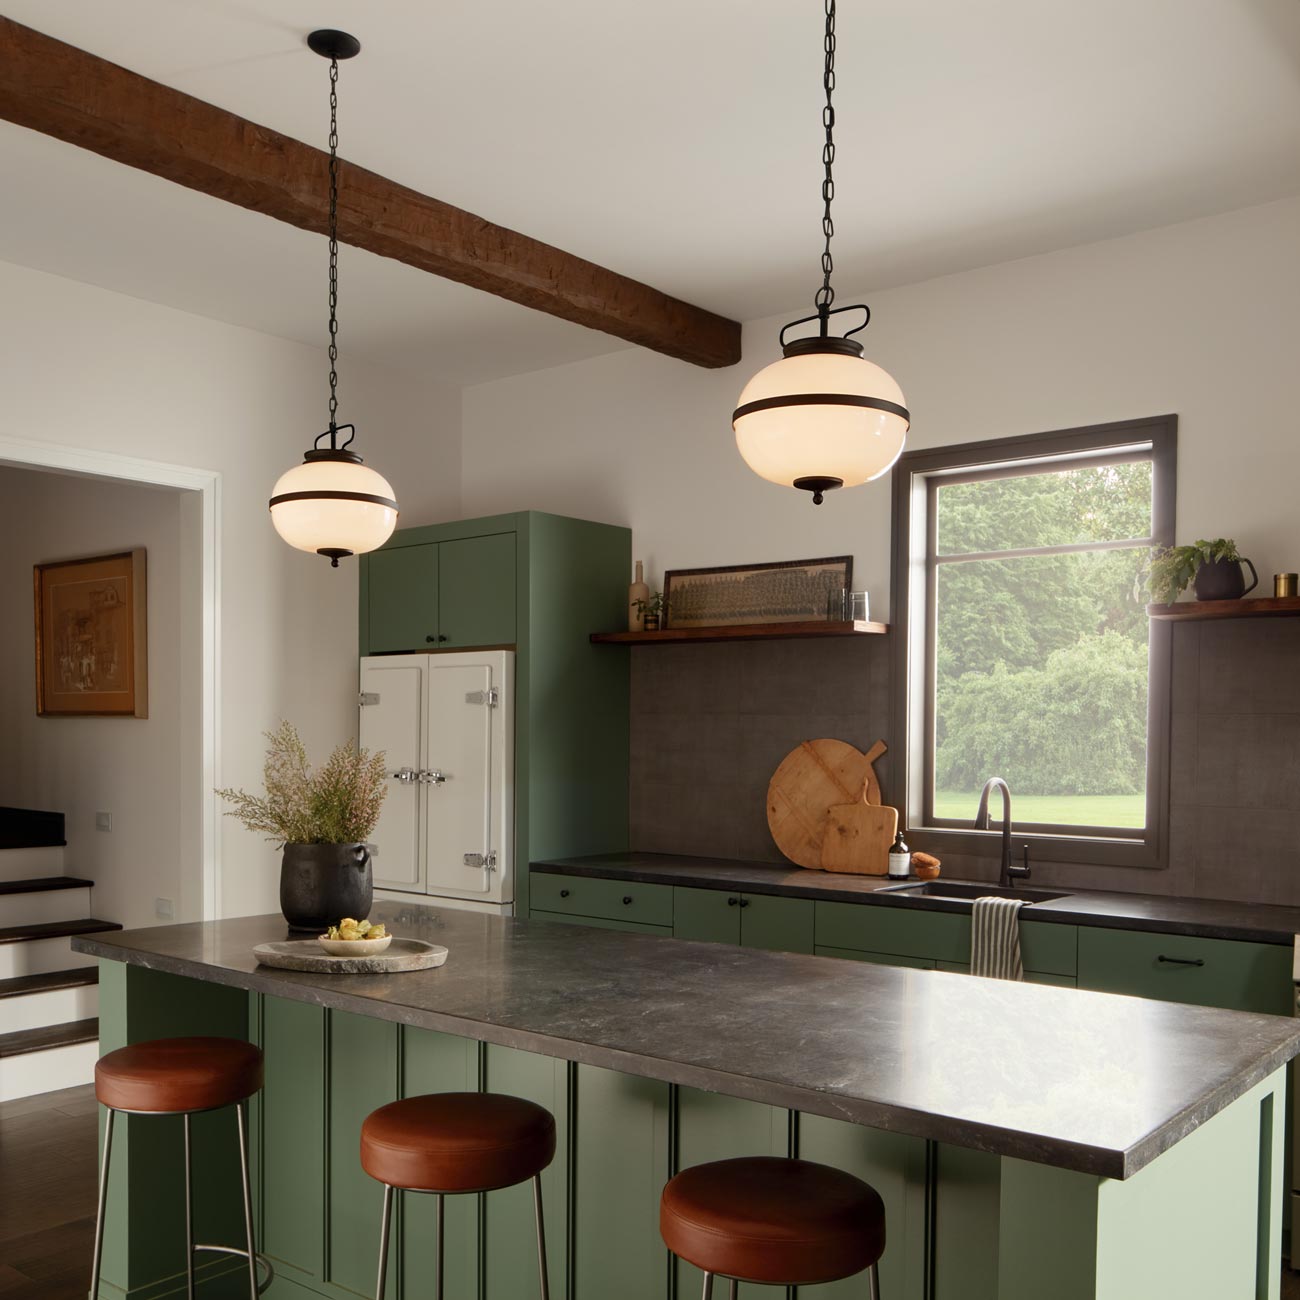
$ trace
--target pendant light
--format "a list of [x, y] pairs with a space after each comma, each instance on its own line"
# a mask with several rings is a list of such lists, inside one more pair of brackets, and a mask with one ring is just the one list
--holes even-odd
[[[787, 324], [781, 331], [782, 359], [756, 373], [743, 390], [732, 418], [738, 449], [749, 467], [766, 480], [811, 492], [813, 504], [821, 505], [826, 490], [868, 482], [886, 473], [901, 454], [911, 419], [900, 387], [889, 374], [863, 357], [863, 346], [852, 337], [869, 324], [870, 311], [865, 304], [833, 309], [831, 240], [834, 232], [831, 209], [833, 199], [835, 51], [836, 0], [826, 0], [823, 124], [825, 128], [823, 198], [823, 282], [815, 297], [816, 313]], [[840, 337], [830, 335], [830, 318], [842, 312], [864, 312], [863, 322]], [[787, 331], [811, 321], [818, 321], [818, 334], [786, 342]]]
[[[361, 457], [349, 448], [355, 436], [355, 425], [337, 423], [337, 223], [338, 181], [337, 88], [339, 60], [353, 58], [360, 50], [360, 41], [347, 33], [326, 29], [314, 31], [306, 38], [310, 49], [330, 61], [329, 212], [329, 426], [304, 455], [303, 463], [288, 470], [276, 483], [269, 503], [273, 525], [281, 537], [292, 547], [326, 556], [336, 568], [340, 558], [376, 550], [392, 535], [399, 511], [391, 486], [379, 473], [364, 466]], [[339, 438], [347, 430], [348, 437], [340, 444]]]

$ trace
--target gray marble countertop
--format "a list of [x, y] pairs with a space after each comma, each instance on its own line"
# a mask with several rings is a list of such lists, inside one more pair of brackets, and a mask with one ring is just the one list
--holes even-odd
[[325, 975], [267, 969], [251, 956], [254, 945], [286, 937], [282, 917], [262, 916], [78, 937], [72, 946], [82, 953], [862, 1124], [1099, 1175], [1126, 1179], [1300, 1052], [1300, 1021], [1029, 984], [731, 947], [429, 907], [380, 903], [371, 912], [401, 934], [444, 944], [451, 956], [440, 969], [391, 975]]
[[[881, 877], [829, 873], [784, 865], [647, 853], [616, 853], [605, 855], [547, 860], [531, 863], [531, 871], [626, 880], [636, 882], [737, 890], [774, 895], [969, 913], [969, 905], [936, 898], [920, 898], [888, 892], [888, 886], [904, 883]], [[1300, 931], [1300, 908], [1226, 900], [1207, 900], [1076, 889], [1060, 899], [1032, 905], [1032, 920], [1215, 938], [1246, 940], [1290, 946]]]

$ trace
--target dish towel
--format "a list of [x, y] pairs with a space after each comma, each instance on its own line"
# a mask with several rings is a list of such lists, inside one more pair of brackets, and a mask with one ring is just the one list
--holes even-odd
[[1024, 904], [1023, 900], [992, 896], [976, 898], [973, 906], [971, 952], [971, 971], [973, 975], [1016, 981], [1023, 981], [1023, 971], [1019, 927], [1019, 913]]

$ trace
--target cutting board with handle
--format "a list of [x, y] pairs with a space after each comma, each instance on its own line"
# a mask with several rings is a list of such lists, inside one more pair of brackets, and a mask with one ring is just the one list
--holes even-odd
[[821, 869], [823, 840], [827, 822], [827, 810], [833, 805], [860, 800], [865, 786], [870, 800], [879, 805], [881, 795], [873, 766], [875, 760], [886, 752], [886, 745], [880, 740], [865, 754], [846, 742], [830, 739], [804, 741], [784, 758], [769, 783], [767, 802], [768, 824], [776, 846], [786, 858], [804, 868]]
[[865, 784], [859, 802], [831, 806], [828, 810], [826, 827], [822, 843], [821, 866], [823, 870], [855, 874], [886, 875], [888, 871], [888, 857], [898, 829], [898, 809], [868, 802], [869, 789]]

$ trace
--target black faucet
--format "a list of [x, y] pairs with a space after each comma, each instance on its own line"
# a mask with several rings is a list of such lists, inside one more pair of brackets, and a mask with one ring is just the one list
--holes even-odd
[[1012, 830], [1011, 797], [1007, 783], [1001, 777], [993, 777], [986, 782], [981, 795], [974, 825], [977, 830], [989, 830], [989, 792], [995, 788], [1001, 791], [1003, 804], [1001, 860], [999, 886], [1005, 889], [1013, 888], [1013, 879], [1027, 879], [1030, 875], [1027, 846], [1024, 865], [1014, 867], [1011, 862], [1011, 836]]

